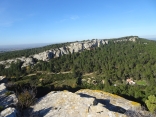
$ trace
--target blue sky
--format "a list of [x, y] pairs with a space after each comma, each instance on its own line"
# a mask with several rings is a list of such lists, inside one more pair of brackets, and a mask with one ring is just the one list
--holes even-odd
[[142, 37], [147, 37], [149, 38], [156, 37], [156, 0], [0, 0], [0, 45], [28, 44], [37, 43], [46, 43], [67, 42], [79, 40], [94, 39], [102, 39], [118, 37], [126, 36], [135, 35]]

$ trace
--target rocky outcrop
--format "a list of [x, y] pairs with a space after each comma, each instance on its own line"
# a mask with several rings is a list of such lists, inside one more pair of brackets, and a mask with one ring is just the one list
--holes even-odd
[[14, 108], [10, 108], [12, 107], [8, 108], [4, 110], [1, 112], [0, 113], [0, 117], [19, 117], [17, 116], [18, 114], [18, 113], [16, 109]]
[[130, 41], [135, 42], [138, 37], [136, 36], [132, 37], [131, 37], [127, 39], [123, 39], [115, 40], [114, 43], [121, 42]]
[[75, 52], [82, 52], [84, 50], [90, 50], [92, 48], [96, 47], [100, 47], [101, 45], [108, 44], [108, 40], [93, 40], [91, 41], [77, 42], [71, 43], [67, 46], [65, 46], [63, 47], [50, 50], [48, 50], [44, 52], [37, 54], [33, 55], [32, 57], [37, 59], [39, 60], [48, 61], [49, 59], [59, 57], [64, 55], [67, 54], [71, 53], [72, 54]]
[[0, 86], [0, 96], [5, 94], [6, 90], [7, 91], [6, 87], [4, 83], [1, 83]]
[[1, 96], [0, 99], [0, 105], [4, 107], [3, 108], [11, 107], [16, 105], [18, 102], [17, 98], [15, 94], [10, 94], [12, 95], [7, 95], [9, 96], [5, 95]]
[[[104, 40], [92, 39], [94, 40], [83, 41], [70, 43], [69, 45], [58, 48], [53, 49], [42, 52], [34, 55], [30, 55], [30, 56], [26, 58], [27, 57], [23, 57], [12, 59], [11, 59], [4, 61], [0, 61], [0, 65], [1, 64], [5, 65], [5, 68], [9, 68], [11, 63], [13, 62], [15, 63], [19, 60], [24, 63], [23, 64], [22, 67], [27, 67], [25, 66], [33, 65], [35, 64], [34, 59], [45, 61], [47, 61], [53, 58], [59, 57], [64, 55], [67, 54], [72, 54], [77, 52], [81, 52], [85, 50], [90, 50], [96, 47], [100, 47], [102, 45], [109, 44], [109, 40]], [[135, 42], [138, 37], [129, 37], [129, 38], [117, 40], [114, 41], [114, 43], [125, 41], [130, 41]]]
[[140, 104], [135, 102], [130, 101], [118, 96], [104, 92], [100, 91], [93, 90], [89, 90], [83, 89], [85, 90], [81, 90], [75, 93], [73, 93], [66, 91], [53, 91], [48, 94], [40, 99], [38, 101], [34, 106], [32, 106], [33, 111], [34, 115], [36, 115], [40, 117], [126, 117], [125, 113], [127, 109], [140, 109]]
[[31, 57], [26, 57], [28, 58], [24, 57], [20, 57], [22, 58], [9, 59], [5, 61], [0, 61], [0, 64], [5, 65], [5, 68], [9, 68], [11, 63], [17, 63], [17, 61], [21, 61], [23, 63], [22, 66], [23, 67], [29, 66], [30, 65], [34, 65], [34, 59]]
[[30, 66], [28, 65], [33, 65], [34, 63], [34, 62], [33, 58], [27, 57], [29, 58], [24, 59], [23, 62], [24, 62], [22, 66], [23, 67]]
[[[16, 96], [13, 92], [8, 91], [6, 88], [5, 83], [1, 83], [0, 86], [0, 105], [1, 109], [6, 109], [1, 112], [0, 113], [0, 117], [16, 117], [16, 113], [15, 115], [16, 112], [16, 109], [11, 107], [15, 107], [17, 105], [18, 101], [17, 97]], [[0, 80], [2, 82], [3, 79]]]

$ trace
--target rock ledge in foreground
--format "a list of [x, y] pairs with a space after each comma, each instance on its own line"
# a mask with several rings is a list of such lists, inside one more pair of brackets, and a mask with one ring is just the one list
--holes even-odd
[[125, 117], [127, 116], [123, 114], [125, 113], [127, 109], [139, 109], [141, 104], [127, 100], [119, 96], [114, 95], [109, 93], [104, 92], [95, 90], [83, 89], [85, 90], [80, 90], [75, 93], [73, 93], [66, 91], [53, 91], [38, 100], [37, 104], [36, 104], [33, 106], [32, 107], [34, 113], [40, 117], [40, 116], [45, 117], [90, 117]]

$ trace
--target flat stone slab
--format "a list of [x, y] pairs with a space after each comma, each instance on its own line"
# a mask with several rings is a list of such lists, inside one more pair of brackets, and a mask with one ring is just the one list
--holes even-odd
[[135, 109], [135, 107], [139, 109], [140, 104], [138, 103], [127, 100], [119, 96], [104, 92], [101, 91], [84, 89], [85, 90], [80, 90], [75, 93], [70, 92], [66, 91], [53, 91], [49, 93], [45, 96], [39, 99], [37, 103], [33, 106], [31, 107], [34, 115], [41, 117], [126, 117], [126, 115], [124, 114], [126, 111], [126, 109], [130, 109], [131, 108]]

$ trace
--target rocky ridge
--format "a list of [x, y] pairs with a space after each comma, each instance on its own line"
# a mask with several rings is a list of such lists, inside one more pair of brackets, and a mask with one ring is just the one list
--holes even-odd
[[[101, 40], [95, 39], [93, 40], [83, 41], [70, 43], [69, 45], [62, 47], [49, 50], [47, 50], [43, 52], [33, 55], [31, 55], [28, 57], [21, 57], [13, 59], [9, 59], [4, 61], [0, 61], [0, 64], [5, 65], [5, 68], [9, 68], [11, 63], [13, 62], [15, 63], [19, 60], [24, 63], [23, 64], [22, 67], [27, 67], [25, 66], [33, 65], [35, 64], [34, 59], [45, 61], [49, 61], [50, 59], [62, 56], [66, 54], [72, 54], [77, 52], [81, 52], [85, 50], [91, 50], [92, 48], [99, 47], [103, 45], [105, 45], [109, 44], [109, 40]], [[115, 40], [114, 43], [125, 41], [130, 41], [135, 42], [138, 37], [134, 36], [135, 37], [131, 37], [127, 39]]]
[[66, 91], [53, 91], [49, 93], [45, 96], [39, 99], [37, 103], [33, 106], [31, 107], [33, 110], [34, 115], [45, 117], [126, 117], [125, 112], [130, 109], [131, 110], [138, 110], [141, 108], [140, 104], [132, 101], [127, 100], [119, 96], [108, 93], [101, 91], [96, 90], [82, 89], [84, 90], [80, 90], [75, 93], [70, 92]]

